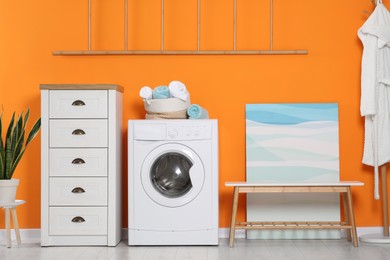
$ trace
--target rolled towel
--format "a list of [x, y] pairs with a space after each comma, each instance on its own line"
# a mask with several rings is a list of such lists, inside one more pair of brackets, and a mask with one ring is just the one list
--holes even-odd
[[189, 117], [189, 119], [207, 119], [209, 118], [208, 111], [200, 106], [196, 104], [191, 104], [187, 110], [187, 114]]
[[186, 88], [185, 84], [179, 81], [174, 81], [170, 82], [168, 87], [170, 92], [171, 96], [174, 97], [178, 98], [184, 101], [187, 101], [189, 98], [189, 94]]
[[142, 97], [144, 99], [149, 100], [147, 99], [152, 99], [152, 92], [153, 92], [151, 88], [149, 86], [145, 86], [143, 87], [142, 87], [139, 94], [141, 98]]
[[152, 95], [153, 99], [163, 99], [168, 98], [170, 97], [170, 93], [168, 87], [166, 86], [159, 86], [153, 89]]

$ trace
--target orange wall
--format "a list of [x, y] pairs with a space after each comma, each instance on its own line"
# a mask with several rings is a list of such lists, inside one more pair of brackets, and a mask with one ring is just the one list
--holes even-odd
[[[124, 190], [123, 213], [124, 227], [127, 227], [127, 165], [126, 120], [144, 117], [143, 105], [138, 93], [140, 88], [145, 85], [153, 86], [167, 84], [172, 80], [179, 80], [185, 83], [191, 94], [191, 101], [207, 108], [211, 117], [219, 120], [220, 164], [220, 227], [228, 227], [232, 191], [224, 186], [225, 181], [245, 181], [245, 103], [298, 102], [335, 102], [339, 103], [341, 180], [363, 180], [367, 185], [353, 189], [357, 226], [382, 226], [380, 202], [373, 200], [373, 181], [372, 168], [361, 164], [363, 144], [363, 119], [359, 114], [360, 91], [360, 67], [362, 47], [357, 37], [357, 30], [368, 17], [362, 10], [372, 11], [373, 6], [369, 0], [274, 0], [274, 49], [309, 49], [309, 55], [285, 56], [126, 56], [52, 56], [51, 51], [87, 49], [87, 1], [73, 0], [37, 0], [33, 1], [0, 1], [0, 103], [4, 108], [4, 118], [8, 119], [13, 111], [22, 111], [29, 107], [32, 111], [31, 118], [36, 119], [40, 114], [40, 100], [39, 83], [108, 83], [121, 85], [125, 88], [124, 97], [123, 137], [124, 141], [123, 184]], [[14, 177], [22, 179], [17, 197], [28, 202], [18, 209], [21, 228], [40, 228], [40, 136], [27, 151]], [[269, 42], [269, 0], [238, 0], [238, 28], [237, 45], [239, 49], [267, 49]], [[160, 45], [160, 0], [129, 0], [129, 49], [158, 49]], [[202, 49], [231, 49], [233, 45], [233, 0], [202, 0]], [[166, 20], [165, 43], [166, 49], [196, 49], [196, 0], [165, 0]], [[123, 49], [123, 0], [93, 0], [93, 17], [92, 44], [94, 49]], [[239, 218], [245, 218], [244, 199], [240, 208]], [[0, 227], [4, 224], [3, 215], [0, 214]]]

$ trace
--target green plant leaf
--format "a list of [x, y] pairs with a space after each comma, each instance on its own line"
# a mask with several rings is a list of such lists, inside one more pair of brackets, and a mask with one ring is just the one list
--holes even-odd
[[0, 158], [1, 159], [0, 162], [0, 179], [5, 179], [4, 172], [5, 167], [4, 166], [4, 162], [3, 158]]
[[16, 168], [24, 153], [26, 149], [26, 147], [24, 147], [20, 154], [16, 157], [13, 163], [10, 168], [10, 175], [11, 177]]
[[0, 147], [4, 147], [3, 141], [2, 130], [2, 124], [3, 118], [2, 120], [3, 114], [4, 113], [1, 113], [0, 118]]
[[38, 132], [40, 128], [41, 124], [41, 118], [39, 118], [35, 123], [30, 132], [28, 135], [28, 138], [27, 138], [25, 146], [26, 146], [34, 139]]
[[12, 154], [11, 150], [12, 144], [12, 133], [15, 117], [15, 112], [14, 112], [10, 121], [5, 138], [5, 151], [4, 170], [4, 178], [6, 179], [10, 179], [9, 173], [12, 161]]
[[15, 160], [15, 158], [17, 158], [18, 157], [22, 150], [24, 141], [25, 130], [24, 129], [20, 132], [23, 134], [20, 135], [14, 150], [12, 158], [13, 158], [13, 164]]
[[[26, 140], [25, 138], [27, 121], [28, 121], [30, 113], [29, 108], [24, 116], [23, 111], [20, 115], [15, 122], [15, 111], [13, 114], [8, 127], [4, 143], [1, 134], [0, 137], [0, 179], [11, 179], [13, 174], [25, 151], [28, 145], [35, 137], [39, 131], [41, 124], [41, 119], [39, 118], [35, 123], [31, 129]], [[3, 122], [2, 113], [0, 116], [0, 133], [3, 128], [2, 124]], [[24, 144], [25, 139], [26, 143]]]
[[7, 130], [6, 137], [5, 139], [7, 140], [8, 136], [12, 135], [11, 134], [12, 129], [14, 124], [15, 115], [15, 111], [13, 114]]
[[5, 179], [10, 179], [10, 175], [9, 173], [11, 168], [12, 162], [12, 131], [10, 131], [9, 134], [6, 139], [5, 154], [5, 172], [4, 170]]
[[27, 123], [29, 118], [30, 113], [30, 109], [28, 109], [25, 116], [24, 120], [23, 129], [25, 129]]
[[3, 117], [2, 119], [3, 115], [3, 111], [0, 116], [0, 149], [1, 147], [4, 148], [4, 145], [2, 132], [3, 128], [2, 127]]
[[13, 162], [20, 152], [23, 147], [25, 131], [25, 123], [26, 121], [23, 122], [23, 112], [22, 112], [17, 121], [17, 123], [14, 128], [16, 139], [13, 140], [14, 145], [12, 148], [13, 153], [12, 156], [12, 162]]
[[4, 179], [4, 170], [5, 164], [4, 166], [5, 158], [5, 153], [3, 140], [2, 131], [2, 124], [3, 118], [2, 120], [3, 113], [3, 111], [0, 116], [0, 179]]
[[11, 155], [11, 164], [12, 164], [14, 157], [13, 157], [15, 149], [16, 149], [17, 142], [18, 136], [18, 126], [17, 121], [14, 125], [14, 126], [11, 133], [11, 149], [10, 147]]
[[17, 140], [18, 138], [19, 140], [23, 127], [23, 114], [22, 112], [17, 121], [17, 122], [14, 127], [14, 131], [16, 131]]

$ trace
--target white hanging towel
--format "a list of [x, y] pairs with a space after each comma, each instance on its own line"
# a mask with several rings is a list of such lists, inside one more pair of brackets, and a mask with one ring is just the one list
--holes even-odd
[[390, 13], [382, 3], [382, 0], [378, 0], [376, 8], [364, 24], [358, 31], [358, 35], [363, 44], [361, 79], [361, 103], [360, 107], [361, 115], [365, 117], [365, 132], [363, 158], [362, 162], [367, 165], [374, 166], [374, 179], [375, 183], [374, 194], [375, 199], [379, 200], [379, 192], [378, 167], [390, 161]]

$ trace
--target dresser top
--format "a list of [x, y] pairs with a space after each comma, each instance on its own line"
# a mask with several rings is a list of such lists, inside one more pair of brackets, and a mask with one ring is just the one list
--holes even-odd
[[120, 92], [124, 92], [124, 88], [122, 86], [111, 84], [41, 84], [40, 87], [41, 90], [116, 90]]

